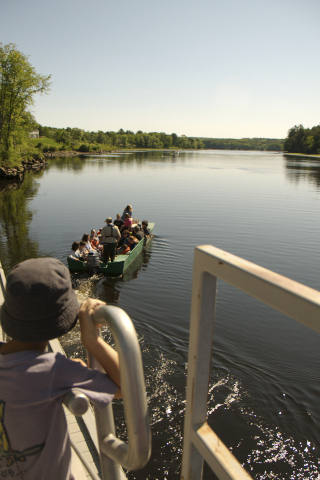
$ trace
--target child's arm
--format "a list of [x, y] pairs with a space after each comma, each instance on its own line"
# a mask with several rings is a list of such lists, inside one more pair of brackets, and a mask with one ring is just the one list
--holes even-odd
[[105, 303], [98, 300], [88, 299], [82, 303], [79, 312], [79, 316], [81, 332], [81, 341], [84, 346], [94, 357], [101, 365], [111, 379], [119, 388], [115, 394], [115, 398], [121, 398], [120, 381], [119, 358], [118, 353], [101, 338], [98, 335], [99, 326], [92, 319], [92, 314], [96, 306], [105, 305]]

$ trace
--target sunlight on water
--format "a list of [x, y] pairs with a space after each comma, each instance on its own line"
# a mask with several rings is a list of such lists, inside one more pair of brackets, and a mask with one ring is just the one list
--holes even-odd
[[[23, 186], [0, 193], [0, 258], [6, 273], [18, 262], [30, 257], [53, 256], [65, 263], [71, 244], [92, 228], [101, 228], [107, 216], [121, 213], [127, 202], [133, 205], [135, 215], [156, 223], [155, 236], [149, 251], [122, 278], [106, 278], [101, 276], [72, 275], [78, 299], [97, 298], [124, 309], [132, 319], [141, 345], [153, 438], [153, 451], [149, 464], [141, 471], [128, 473], [128, 479], [178, 479], [180, 475], [185, 399], [194, 246], [210, 244], [320, 290], [319, 210], [320, 190], [320, 163], [264, 152], [180, 152], [179, 158], [171, 159], [163, 151], [151, 152], [133, 152], [104, 158], [94, 157], [51, 158], [45, 171], [26, 174]], [[319, 334], [305, 331], [301, 326], [234, 292], [219, 282], [212, 371], [208, 399], [208, 423], [255, 479], [319, 479], [320, 415], [319, 411], [320, 379]], [[80, 342], [79, 326], [61, 339], [69, 357], [86, 358]], [[125, 438], [126, 432], [121, 401], [115, 401], [114, 408], [119, 437]], [[102, 336], [114, 346], [109, 329], [104, 327]], [[212, 472], [205, 466], [203, 480], [212, 480]]]

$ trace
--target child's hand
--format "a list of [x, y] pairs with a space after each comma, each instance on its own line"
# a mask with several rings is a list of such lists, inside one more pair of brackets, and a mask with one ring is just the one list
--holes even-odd
[[98, 330], [100, 326], [93, 321], [92, 316], [95, 307], [102, 305], [105, 305], [105, 303], [95, 299], [88, 299], [82, 303], [79, 312], [79, 317], [81, 333], [81, 338], [82, 344], [86, 347], [96, 341], [98, 337]]
[[81, 364], [82, 366], [87, 367], [87, 365], [82, 359], [78, 358], [72, 358], [71, 360], [75, 362], [77, 362]]
[[[98, 336], [98, 330], [100, 326], [93, 321], [92, 316], [95, 308], [102, 305], [106, 305], [105, 303], [94, 299], [88, 299], [82, 303], [79, 311], [79, 315], [81, 334], [81, 341], [84, 346], [94, 357], [97, 360], [114, 383], [120, 387], [120, 379], [119, 358], [118, 353], [101, 338]], [[121, 391], [119, 387], [114, 398], [121, 398]]]

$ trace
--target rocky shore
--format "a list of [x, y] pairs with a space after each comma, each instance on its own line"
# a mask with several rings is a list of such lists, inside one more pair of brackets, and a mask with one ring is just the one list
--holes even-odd
[[41, 158], [29, 160], [22, 161], [21, 166], [15, 167], [0, 167], [0, 192], [6, 189], [11, 189], [18, 188], [22, 183], [24, 178], [24, 174], [26, 170], [31, 170], [36, 171], [44, 168], [49, 163], [46, 160], [46, 158], [85, 155], [90, 153], [96, 155], [101, 155], [105, 154], [112, 153], [112, 151], [101, 151], [89, 152], [67, 151], [61, 151], [47, 152], [42, 154], [45, 158]]
[[26, 170], [32, 170], [36, 171], [45, 167], [49, 163], [44, 159], [34, 159], [32, 160], [22, 161], [21, 166], [17, 167], [0, 167], [0, 191], [7, 189], [18, 188], [22, 183], [24, 178], [24, 174]]

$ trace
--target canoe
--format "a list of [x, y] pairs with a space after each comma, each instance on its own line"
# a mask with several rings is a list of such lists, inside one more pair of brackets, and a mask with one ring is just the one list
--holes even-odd
[[[147, 244], [151, 240], [152, 236], [148, 237], [145, 237], [136, 244], [135, 248], [125, 255], [120, 255], [116, 256], [114, 262], [101, 263], [99, 268], [98, 273], [101, 273], [112, 276], [118, 276], [123, 274], [124, 272], [132, 263], [142, 251]], [[87, 262], [78, 261], [68, 257], [67, 259], [68, 267], [71, 272], [89, 272]], [[153, 233], [154, 223], [149, 223], [148, 227], [151, 233]]]

